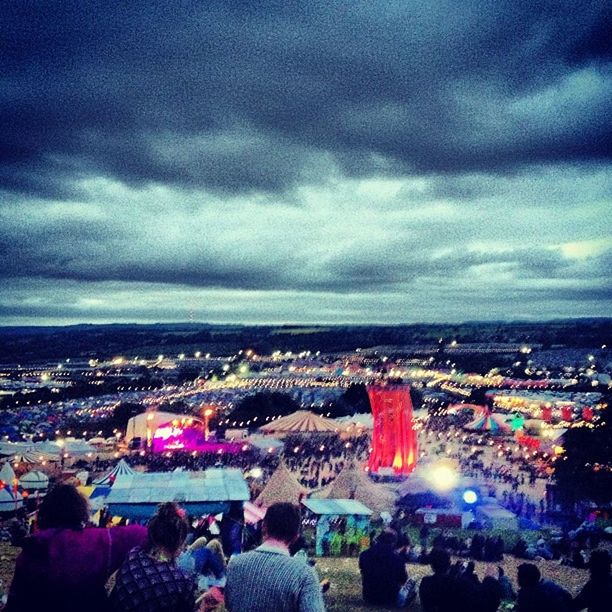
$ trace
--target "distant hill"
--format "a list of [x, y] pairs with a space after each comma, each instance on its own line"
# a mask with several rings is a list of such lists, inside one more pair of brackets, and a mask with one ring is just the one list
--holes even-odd
[[377, 346], [394, 347], [401, 351], [402, 347], [429, 346], [436, 344], [442, 338], [444, 342], [456, 341], [462, 343], [518, 343], [537, 344], [542, 346], [595, 347], [612, 344], [612, 318], [576, 319], [540, 322], [469, 322], [458, 324], [421, 324], [390, 326], [308, 326], [285, 325], [272, 326], [216, 325], [198, 323], [82, 325], [43, 327], [0, 327], [0, 363], [23, 363], [48, 359], [68, 358], [109, 358], [117, 355], [151, 357], [162, 353], [167, 355], [192, 354], [197, 350], [215, 355], [224, 355], [249, 348], [261, 354], [268, 354], [275, 350], [300, 352], [305, 350], [327, 352], [346, 351]]

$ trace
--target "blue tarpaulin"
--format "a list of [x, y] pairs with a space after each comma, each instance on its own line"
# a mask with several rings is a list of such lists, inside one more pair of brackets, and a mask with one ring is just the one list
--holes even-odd
[[370, 515], [374, 512], [357, 500], [349, 499], [307, 499], [302, 502], [303, 505], [315, 514], [322, 515], [335, 515], [339, 516], [346, 515]]
[[190, 472], [186, 471], [137, 473], [124, 475], [118, 475], [107, 498], [106, 502], [112, 514], [134, 520], [139, 520], [151, 517], [160, 503], [172, 501], [179, 503], [190, 515], [194, 516], [212, 513], [226, 512], [233, 501], [241, 502], [249, 500], [249, 490], [240, 470], [212, 468], [199, 472]]

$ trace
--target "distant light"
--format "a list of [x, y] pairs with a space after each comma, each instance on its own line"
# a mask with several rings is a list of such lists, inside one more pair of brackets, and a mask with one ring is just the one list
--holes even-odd
[[434, 488], [442, 492], [452, 490], [457, 484], [459, 479], [457, 473], [453, 468], [446, 464], [438, 464], [431, 469], [429, 473], [428, 479]]
[[263, 474], [263, 470], [257, 466], [250, 471], [250, 475], [254, 478], [260, 478]]
[[468, 504], [473, 504], [477, 502], [478, 498], [478, 496], [476, 492], [470, 489], [467, 490], [463, 492], [463, 501]]

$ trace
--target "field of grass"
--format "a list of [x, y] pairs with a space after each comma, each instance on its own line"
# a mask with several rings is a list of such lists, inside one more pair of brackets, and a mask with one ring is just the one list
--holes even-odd
[[[330, 612], [366, 612], [375, 609], [386, 610], [382, 608], [374, 608], [364, 604], [361, 594], [361, 582], [357, 558], [325, 558], [317, 558], [316, 568], [321, 578], [328, 578], [331, 582], [331, 588], [325, 596], [327, 608]], [[575, 595], [588, 579], [588, 572], [563, 566], [553, 561], [542, 561], [537, 562], [544, 577], [555, 580]], [[13, 575], [15, 559], [19, 551], [5, 543], [0, 543], [0, 574], [5, 590], [7, 590]], [[516, 585], [516, 568], [521, 561], [508, 555], [501, 564], [509, 577]], [[431, 572], [428, 566], [412, 564], [407, 566], [409, 575], [418, 582], [424, 576]], [[495, 571], [497, 564], [488, 564], [476, 561], [476, 570], [481, 579], [489, 568]], [[417, 598], [408, 609], [412, 612], [420, 612], [421, 608]]]
[[[316, 567], [321, 577], [329, 578], [332, 586], [326, 596], [327, 609], [332, 612], [363, 612], [375, 610], [388, 610], [384, 608], [375, 608], [364, 604], [361, 592], [361, 583], [357, 558], [319, 558]], [[575, 595], [588, 579], [588, 571], [561, 566], [555, 561], [542, 561], [538, 563], [543, 576], [556, 581]], [[516, 587], [516, 574], [518, 565], [523, 561], [510, 556], [506, 555], [502, 564], [476, 562], [476, 570], [478, 575], [483, 578], [487, 569], [496, 570], [497, 565], [501, 565]], [[429, 566], [414, 564], [408, 564], [407, 569], [409, 576], [419, 582], [422, 577], [431, 573]], [[412, 612], [421, 612], [421, 607], [417, 599], [407, 608]]]

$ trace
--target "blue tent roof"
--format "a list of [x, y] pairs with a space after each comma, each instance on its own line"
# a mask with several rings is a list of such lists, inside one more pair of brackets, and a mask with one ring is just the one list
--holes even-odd
[[128, 518], [146, 518], [153, 515], [159, 503], [171, 501], [177, 502], [191, 514], [203, 514], [211, 512], [221, 512], [227, 510], [231, 501], [247, 501], [250, 497], [248, 487], [239, 469], [212, 468], [201, 472], [191, 472], [179, 470], [172, 472], [155, 472], [118, 475], [106, 500], [109, 509], [114, 514]]
[[315, 514], [324, 515], [370, 515], [374, 512], [357, 500], [351, 499], [307, 499], [302, 502], [303, 505]]

